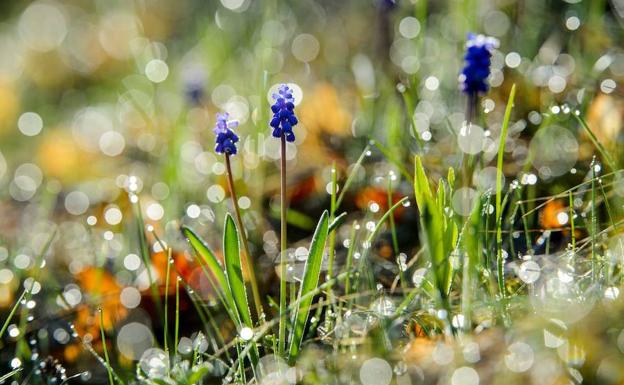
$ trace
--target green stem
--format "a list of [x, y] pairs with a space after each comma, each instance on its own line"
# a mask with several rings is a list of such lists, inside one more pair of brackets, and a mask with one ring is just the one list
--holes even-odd
[[248, 241], [245, 228], [243, 224], [234, 183], [231, 169], [230, 154], [225, 153], [225, 160], [228, 185], [235, 214], [235, 218], [240, 232], [244, 253], [243, 252], [244, 263], [247, 268], [251, 285], [253, 299], [259, 322], [262, 323], [264, 318], [264, 311], [262, 305], [261, 298], [255, 273], [255, 270], [251, 255], [249, 251]]
[[598, 139], [593, 132], [585, 120], [585, 119], [576, 113], [572, 114], [572, 115], [581, 125], [591, 140], [594, 145], [598, 150], [609, 167], [614, 172], [618, 170], [616, 164], [611, 155], [604, 146]]
[[286, 262], [287, 258], [286, 254], [287, 244], [287, 221], [286, 223], [287, 211], [286, 184], [286, 138], [282, 133], [281, 140], [281, 158], [280, 181], [280, 217], [281, 223], [280, 240], [281, 244], [280, 251], [280, 286], [279, 319], [278, 346], [278, 355], [283, 357], [285, 352], [286, 324], [286, 298], [287, 294], [286, 281]]
[[181, 279], [179, 276], [176, 280], [175, 291], [175, 316], [174, 339], [174, 354], [177, 354], [178, 348], [179, 325], [179, 303], [180, 305], [179, 297], [180, 299], [179, 292], [179, 283]]
[[590, 165], [592, 170], [591, 193], [591, 236], [591, 254], [592, 276], [592, 282], [594, 283], [598, 280], [599, 276], [598, 265], [597, 261], [596, 248], [596, 235], [597, 229], [596, 206], [596, 189], [595, 184], [596, 178], [595, 163], [596, 165], [595, 158]]
[[569, 197], [569, 217], [571, 229], [571, 244], [573, 256], [576, 251], [576, 246], [575, 225], [575, 220], [574, 218], [575, 214], [573, 197], [572, 192], [570, 189], [568, 193]]
[[0, 338], [3, 336], [9, 325], [11, 320], [15, 314], [17, 310], [25, 296], [27, 292], [26, 288], [17, 300], [6, 319], [0, 331]]
[[[356, 238], [357, 222], [354, 221], [352, 225], [349, 240], [349, 248], [347, 253], [346, 262], [346, 271], [351, 271], [352, 267], [353, 256], [356, 248]], [[349, 274], [345, 281], [345, 296], [349, 296], [351, 288], [351, 282]]]
[[[399, 253], [398, 238], [396, 232], [396, 227], [393, 214], [389, 218], [390, 228], [394, 254], [394, 257], [397, 258], [397, 262], [399, 270], [399, 276], [402, 289], [406, 287], [405, 275], [403, 270], [404, 264], [399, 258]], [[393, 203], [392, 177], [394, 174], [388, 176], [388, 182], [387, 199], [388, 207], [391, 207]]]
[[[331, 188], [330, 215], [329, 222], [332, 223], [335, 218], [336, 205], [337, 199], [337, 173], [335, 160], [332, 165], [331, 178], [332, 187]], [[335, 244], [335, 230], [331, 230], [329, 237], [329, 259], [327, 275], [330, 279], [333, 272], [333, 266], [335, 254], [334, 246]]]
[[145, 223], [143, 219], [141, 206], [137, 195], [137, 200], [135, 204], [136, 226], [139, 245], [139, 249], [141, 257], [145, 266], [145, 271], [146, 271], [150, 287], [152, 297], [158, 313], [162, 317], [162, 313], [163, 311], [157, 283], [152, 274], [149, 248], [145, 232]]
[[112, 369], [110, 363], [107, 346], [104, 329], [103, 322], [103, 311], [100, 307], [100, 309], [98, 309], [100, 322], [100, 327], [101, 337], [104, 354], [108, 375], [109, 383], [110, 385], [114, 385]]
[[169, 337], [168, 332], [168, 304], [170, 275], [171, 267], [172, 249], [168, 247], [167, 252], [167, 262], [165, 281], [164, 307], [164, 324], [163, 337], [164, 351], [169, 355], [168, 342]]
[[341, 204], [345, 196], [346, 191], [348, 190], [355, 178], [357, 172], [370, 150], [370, 145], [367, 145], [364, 149], [354, 165], [352, 166], [351, 171], [341, 189], [340, 193], [337, 198], [335, 206], [335, 210], [337, 211]]

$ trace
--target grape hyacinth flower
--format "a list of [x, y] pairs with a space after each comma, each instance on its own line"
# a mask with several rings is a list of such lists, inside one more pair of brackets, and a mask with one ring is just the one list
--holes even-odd
[[186, 67], [182, 73], [183, 87], [184, 92], [187, 102], [194, 106], [198, 106], [202, 104], [205, 93], [206, 78], [205, 71], [200, 64], [192, 64]]
[[236, 144], [239, 140], [238, 136], [231, 129], [238, 127], [238, 121], [233, 120], [229, 120], [229, 113], [217, 113], [216, 121], [216, 125], [213, 131], [216, 136], [215, 143], [216, 141], [215, 152], [223, 154], [233, 155], [237, 153], [237, 149]]
[[378, 0], [378, 3], [381, 8], [385, 10], [390, 10], [394, 9], [397, 5], [398, 0]]
[[240, 234], [243, 251], [241, 258], [244, 262], [243, 264], [248, 274], [250, 281], [254, 303], [259, 321], [263, 321], [264, 313], [261, 302], [261, 298], [258, 286], [253, 263], [252, 256], [249, 250], [248, 241], [245, 228], [242, 219], [233, 177], [230, 156], [237, 154], [237, 149], [236, 144], [239, 140], [238, 136], [231, 129], [238, 127], [239, 123], [235, 120], [229, 120], [229, 115], [226, 111], [225, 113], [217, 113], [216, 118], [216, 125], [213, 131], [216, 136], [215, 152], [219, 153], [224, 155], [226, 170], [226, 178], [234, 211], [235, 217]]
[[490, 70], [492, 50], [498, 47], [499, 42], [495, 38], [482, 35], [476, 35], [469, 32], [466, 44], [466, 53], [464, 57], [465, 65], [459, 79], [464, 92], [469, 95], [475, 95], [487, 92], [488, 88], [487, 79], [490, 74]]
[[292, 129], [298, 122], [294, 112], [294, 98], [291, 89], [285, 84], [281, 84], [278, 88], [278, 93], [274, 93], [272, 96], [275, 102], [271, 107], [273, 114], [270, 125], [273, 129], [272, 134], [274, 137], [279, 138], [283, 135], [288, 142], [295, 142], [295, 136]]
[[287, 321], [285, 317], [286, 311], [286, 277], [287, 221], [287, 208], [286, 167], [286, 142], [295, 142], [295, 137], [293, 128], [298, 122], [294, 112], [294, 99], [292, 91], [286, 84], [281, 84], [278, 88], [278, 92], [271, 95], [275, 101], [271, 108], [273, 116], [269, 124], [272, 128], [272, 136], [280, 139], [281, 148], [280, 175], [280, 219], [281, 223], [280, 234], [280, 286], [279, 309], [280, 317], [278, 335], [278, 355], [283, 356], [285, 351], [286, 331], [286, 325]]
[[[465, 113], [465, 121], [460, 130], [459, 135], [465, 137], [470, 133], [473, 122], [476, 120], [478, 111], [478, 96], [488, 91], [489, 86], [487, 80], [490, 75], [491, 58], [493, 49], [498, 47], [498, 40], [492, 37], [488, 37], [480, 34], [469, 33], [467, 37], [466, 50], [464, 57], [465, 65], [459, 77], [459, 81], [463, 92], [467, 95], [467, 101]], [[467, 158], [463, 165], [462, 179], [465, 186], [470, 185], [471, 166], [469, 161]]]

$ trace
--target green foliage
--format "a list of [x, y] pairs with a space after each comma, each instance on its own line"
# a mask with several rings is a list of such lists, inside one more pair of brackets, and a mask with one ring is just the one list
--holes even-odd
[[244, 279], [242, 270], [238, 231], [234, 222], [231, 216], [228, 213], [226, 216], [224, 233], [223, 238], [223, 245], [227, 283], [232, 295], [241, 324], [249, 327], [253, 326], [250, 313]]
[[234, 309], [236, 308], [232, 292], [231, 291], [223, 267], [215, 255], [201, 238], [189, 227], [183, 226], [181, 230], [195, 252], [199, 263], [209, 281], [218, 293], [220, 293], [219, 297], [224, 307], [232, 320], [236, 325], [240, 325], [240, 319]]
[[328, 212], [324, 211], [320, 219], [311, 242], [309, 253], [305, 266], [302, 281], [297, 298], [298, 305], [293, 315], [293, 326], [290, 337], [289, 359], [292, 363], [297, 356], [303, 337], [303, 332], [308, 318], [313, 297], [308, 294], [314, 291], [318, 285], [320, 273], [329, 226], [328, 222], [329, 218]]
[[449, 293], [453, 273], [450, 258], [452, 252], [456, 246], [458, 235], [458, 228], [452, 217], [451, 201], [453, 185], [449, 182], [454, 182], [454, 172], [449, 170], [449, 179], [446, 185], [442, 179], [438, 184], [436, 196], [432, 191], [420, 157], [415, 156], [415, 169], [414, 188], [417, 205], [420, 212], [421, 233], [422, 239], [427, 249], [428, 259], [431, 263], [433, 279], [434, 284], [442, 301], [446, 302]]
[[502, 200], [502, 192], [503, 188], [502, 184], [503, 174], [502, 170], [506, 139], [512, 110], [515, 97], [516, 88], [515, 83], [511, 89], [508, 100], [503, 121], [498, 152], [496, 182], [496, 220], [497, 258], [498, 284], [500, 293], [504, 298], [506, 294], [504, 280], [504, 273], [502, 251], [502, 217], [503, 213]]

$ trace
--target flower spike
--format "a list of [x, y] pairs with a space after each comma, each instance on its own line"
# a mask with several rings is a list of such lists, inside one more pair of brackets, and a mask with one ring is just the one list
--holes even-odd
[[491, 57], [493, 49], [497, 48], [499, 44], [498, 40], [492, 37], [488, 37], [483, 35], [476, 35], [469, 32], [466, 44], [466, 52], [464, 57], [465, 65], [460, 75], [459, 80], [463, 90], [466, 94], [473, 95], [484, 94], [489, 88], [487, 80], [490, 74]]
[[278, 87], [278, 92], [273, 94], [272, 96], [275, 101], [271, 108], [273, 115], [269, 125], [273, 128], [272, 135], [279, 139], [283, 134], [288, 142], [295, 142], [295, 136], [292, 129], [298, 122], [294, 112], [294, 98], [291, 89], [285, 84], [283, 84]]
[[229, 113], [217, 113], [216, 120], [216, 125], [213, 131], [216, 136], [215, 143], [216, 141], [215, 152], [222, 154], [226, 154], [233, 155], [237, 153], [237, 149], [236, 144], [239, 140], [238, 136], [231, 129], [238, 127], [238, 121], [234, 120], [229, 120]]

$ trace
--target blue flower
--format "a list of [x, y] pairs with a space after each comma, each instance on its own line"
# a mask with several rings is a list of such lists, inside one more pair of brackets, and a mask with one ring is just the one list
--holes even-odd
[[202, 84], [196, 83], [190, 83], [186, 85], [185, 93], [188, 101], [193, 105], [200, 105], [204, 96], [204, 89]]
[[465, 65], [460, 75], [459, 79], [464, 92], [471, 95], [483, 93], [487, 92], [488, 88], [487, 79], [490, 74], [490, 70], [492, 50], [498, 46], [498, 40], [492, 37], [487, 37], [483, 35], [477, 35], [470, 33], [466, 44], [466, 53], [464, 57]]
[[187, 101], [193, 105], [200, 105], [205, 94], [205, 77], [206, 79], [204, 68], [197, 64], [192, 64], [187, 67], [182, 74], [183, 82], [183, 88]]
[[215, 152], [225, 154], [233, 155], [237, 153], [237, 149], [236, 144], [239, 140], [238, 136], [231, 129], [238, 127], [238, 121], [232, 120], [228, 121], [229, 117], [229, 113], [217, 113], [216, 118], [216, 125], [213, 131], [216, 136], [216, 141]]
[[391, 10], [395, 8], [397, 6], [398, 0], [378, 0], [378, 4], [382, 9]]
[[278, 87], [278, 93], [271, 95], [275, 101], [271, 108], [273, 115], [269, 125], [273, 128], [272, 135], [279, 139], [283, 134], [288, 142], [295, 142], [295, 136], [292, 129], [298, 122], [294, 112], [294, 98], [291, 89], [285, 84], [283, 84]]

